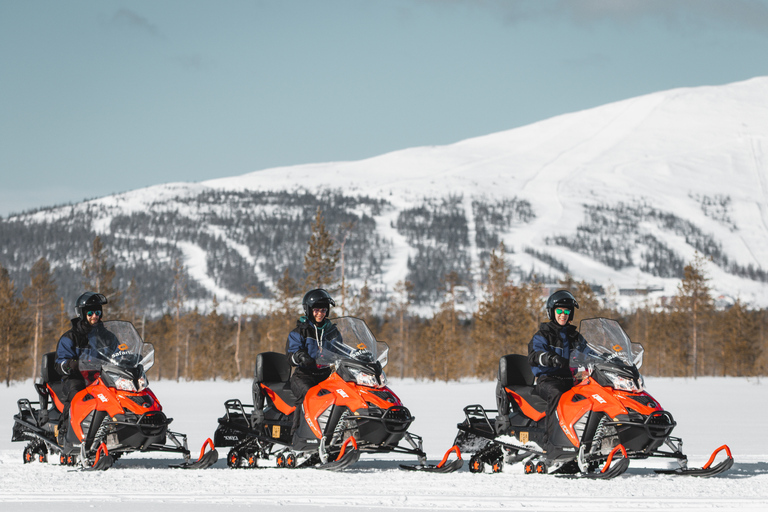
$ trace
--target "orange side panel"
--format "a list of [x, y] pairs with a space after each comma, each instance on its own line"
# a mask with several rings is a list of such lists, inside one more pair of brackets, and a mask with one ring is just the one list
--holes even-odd
[[264, 391], [273, 403], [278, 410], [285, 415], [289, 415], [295, 411], [296, 407], [294, 406], [289, 406], [278, 394], [271, 389], [263, 384], [259, 383], [260, 386]]
[[546, 413], [538, 411], [533, 407], [524, 399], [518, 394], [508, 388], [505, 387], [505, 389], [515, 402], [521, 409], [524, 414], [528, 417], [535, 421], [538, 421], [545, 417]]
[[316, 395], [320, 390], [323, 383], [310, 389], [305, 398], [303, 403], [304, 407], [304, 416], [307, 423], [315, 435], [319, 439], [323, 436], [318, 419], [322, 413], [326, 411], [336, 400], [336, 394], [332, 392], [321, 396]]
[[[558, 415], [561, 428], [574, 446], [578, 447], [579, 443], [574, 426], [589, 410], [593, 410], [604, 413], [613, 419], [619, 415], [628, 413], [623, 403], [626, 399], [613, 390], [606, 389], [599, 385], [590, 377], [563, 394], [558, 405]], [[574, 402], [573, 397], [577, 394], [587, 398]]]
[[[81, 424], [85, 417], [93, 410], [105, 411], [111, 418], [124, 412], [119, 402], [112, 389], [105, 386], [99, 378], [94, 383], [88, 386], [76, 394], [73, 399], [70, 406], [70, 423], [79, 440], [83, 440], [83, 433], [81, 428]], [[87, 401], [82, 401], [86, 394], [90, 394], [93, 398]]]
[[49, 394], [53, 399], [54, 404], [58, 410], [59, 412], [63, 412], [64, 408], [64, 404], [60, 401], [58, 397], [54, 392], [50, 385], [46, 384], [46, 386], [49, 392]]

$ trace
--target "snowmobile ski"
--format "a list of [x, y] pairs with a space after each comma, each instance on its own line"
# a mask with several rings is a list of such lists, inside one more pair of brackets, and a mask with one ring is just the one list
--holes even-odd
[[103, 471], [108, 469], [114, 464], [114, 459], [109, 453], [105, 443], [102, 442], [97, 450], [93, 464], [90, 466], [84, 466], [83, 470], [99, 471]]
[[[193, 462], [186, 461], [185, 463], [171, 465], [168, 467], [182, 469], [204, 469], [209, 467], [216, 463], [218, 459], [218, 453], [214, 446], [213, 441], [209, 438], [203, 443], [198, 460]], [[210, 447], [210, 450], [206, 452], [206, 447]]]
[[[714, 451], [705, 465], [701, 468], [689, 468], [685, 467], [671, 470], [657, 470], [654, 472], [661, 474], [672, 474], [686, 476], [711, 477], [717, 475], [726, 471], [732, 467], [734, 462], [730, 449], [727, 445], [724, 445]], [[725, 450], [728, 458], [714, 466], [711, 465], [719, 452]]]
[[[331, 471], [337, 471], [342, 470], [355, 463], [359, 460], [360, 454], [355, 437], [349, 437], [342, 445], [339, 454], [335, 460], [320, 464], [315, 468]], [[352, 447], [348, 449], [348, 445], [352, 444]]]
[[[624, 473], [629, 468], [630, 459], [628, 458], [626, 450], [623, 445], [619, 444], [610, 453], [603, 468], [599, 471], [592, 472], [590, 471], [583, 471], [587, 468], [582, 469], [583, 473], [579, 475], [576, 475], [577, 477], [593, 479], [612, 479]], [[620, 451], [623, 457], [614, 464], [612, 464], [615, 456]], [[580, 465], [581, 467], [581, 460], [579, 460]]]
[[[400, 468], [404, 470], [415, 471], [423, 471], [441, 473], [448, 473], [455, 472], [463, 466], [463, 461], [459, 447], [457, 445], [453, 445], [445, 454], [442, 460], [436, 465], [430, 465], [423, 463], [416, 465], [411, 465], [401, 464]], [[449, 455], [453, 452], [457, 453], [457, 459], [447, 463]]]

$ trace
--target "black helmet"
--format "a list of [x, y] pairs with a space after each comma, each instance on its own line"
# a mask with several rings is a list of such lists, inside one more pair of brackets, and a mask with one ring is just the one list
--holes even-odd
[[312, 319], [311, 312], [312, 308], [324, 307], [328, 309], [328, 315], [330, 312], [330, 308], [336, 305], [334, 300], [326, 290], [322, 289], [315, 289], [306, 293], [302, 301], [303, 310], [308, 319]]
[[570, 309], [570, 313], [567, 321], [572, 321], [574, 314], [574, 310], [579, 308], [579, 305], [572, 293], [567, 290], [558, 290], [549, 297], [546, 304], [546, 311], [549, 319], [554, 320], [555, 318], [554, 309], [558, 306]]
[[102, 294], [91, 292], [85, 292], [76, 299], [75, 310], [76, 314], [80, 319], [85, 320], [87, 311], [102, 310], [102, 306], [108, 303], [107, 298]]

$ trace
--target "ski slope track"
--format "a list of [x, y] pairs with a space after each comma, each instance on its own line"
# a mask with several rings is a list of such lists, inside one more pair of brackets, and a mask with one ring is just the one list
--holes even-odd
[[[678, 421], [674, 434], [683, 438], [690, 467], [702, 466], [715, 448], [728, 443], [736, 461], [731, 471], [707, 479], [656, 474], [650, 466], [643, 466], [643, 461], [632, 461], [627, 472], [611, 480], [585, 480], [546, 475], [524, 475], [521, 465], [506, 465], [501, 473], [470, 473], [466, 465], [454, 474], [416, 473], [397, 469], [404, 456], [362, 456], [357, 464], [339, 473], [310, 469], [230, 469], [225, 466], [226, 447], [217, 464], [203, 471], [171, 469], [166, 466], [179, 460], [156, 454], [127, 454], [105, 472], [74, 471], [54, 463], [22, 463], [23, 442], [11, 443], [12, 418], [18, 397], [34, 398], [31, 381], [0, 388], [0, 407], [4, 414], [0, 427], [0, 507], [5, 511], [40, 512], [54, 510], [62, 512], [101, 509], [123, 512], [142, 510], [168, 512], [250, 510], [270, 511], [329, 510], [407, 511], [416, 510], [457, 511], [484, 510], [593, 511], [600, 510], [766, 510], [768, 506], [768, 437], [768, 413], [764, 407], [767, 383], [763, 380], [736, 378], [673, 379], [647, 378], [647, 388]], [[390, 385], [417, 418], [410, 430], [422, 436], [430, 463], [437, 463], [452, 442], [465, 405], [478, 403], [487, 407], [493, 406], [495, 382], [469, 381], [442, 383], [392, 379]], [[223, 414], [223, 401], [231, 398], [250, 399], [250, 381], [233, 382], [154, 382], [150, 385], [174, 421], [173, 429], [187, 434], [193, 453], [215, 429], [217, 418]]]

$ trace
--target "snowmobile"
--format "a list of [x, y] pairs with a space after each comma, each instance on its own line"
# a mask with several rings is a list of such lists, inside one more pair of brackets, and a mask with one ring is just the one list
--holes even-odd
[[[463, 452], [473, 453], [469, 464], [471, 472], [482, 472], [487, 463], [493, 472], [501, 471], [505, 463], [524, 463], [524, 473], [551, 473], [570, 476], [606, 479], [615, 477], [627, 470], [631, 459], [665, 458], [669, 469], [656, 470], [659, 473], [699, 476], [713, 476], [728, 470], [733, 464], [733, 458], [727, 444], [717, 448], [703, 468], [687, 468], [687, 458], [682, 451], [682, 440], [671, 435], [676, 423], [671, 413], [663, 409], [657, 400], [644, 390], [644, 381], [639, 372], [643, 356], [642, 345], [633, 343], [615, 319], [595, 318], [581, 321], [579, 331], [587, 342], [587, 348], [572, 354], [570, 365], [576, 384], [561, 396], [557, 409], [558, 427], [545, 444], [546, 400], [534, 393], [534, 378], [526, 356], [514, 354], [500, 357], [497, 387], [497, 410], [488, 410], [479, 405], [465, 406], [465, 420], [459, 424], [456, 444]], [[727, 458], [718, 464], [711, 465], [717, 454], [724, 450]]]
[[[357, 462], [361, 453], [402, 453], [417, 456], [419, 465], [402, 465], [403, 469], [442, 472], [456, 471], [463, 463], [457, 450], [458, 459], [448, 462], [449, 451], [438, 465], [427, 465], [421, 437], [407, 431], [414, 418], [395, 393], [388, 387], [383, 368], [387, 363], [389, 349], [386, 343], [376, 340], [364, 321], [349, 316], [333, 319], [338, 333], [333, 339], [324, 341], [316, 360], [318, 367], [327, 368], [331, 376], [309, 390], [299, 405], [289, 385], [291, 370], [288, 357], [283, 353], [267, 352], [257, 354], [252, 389], [253, 404], [247, 405], [235, 398], [225, 402], [225, 415], [220, 418], [213, 438], [217, 447], [232, 446], [227, 457], [228, 466], [235, 468], [254, 468], [267, 465], [287, 468], [308, 467], [331, 470], [341, 470]], [[403, 439], [408, 446], [400, 446]]]
[[12, 441], [29, 441], [23, 452], [24, 462], [47, 462], [49, 454], [58, 455], [60, 464], [85, 469], [106, 470], [123, 454], [138, 451], [144, 452], [155, 451], [180, 453], [184, 458], [184, 462], [170, 467], [197, 469], [209, 467], [217, 461], [218, 454], [209, 438], [203, 446], [198, 460], [191, 462], [186, 435], [168, 430], [172, 418], [167, 418], [158, 399], [149, 388], [146, 373], [154, 363], [154, 346], [143, 341], [133, 325], [125, 321], [108, 321], [96, 325], [88, 346], [79, 357], [78, 368], [86, 380], [86, 388], [75, 395], [71, 402], [65, 435], [58, 435], [59, 420], [64, 408], [61, 398], [63, 394], [61, 377], [55, 368], [56, 352], [47, 353], [42, 357], [41, 378], [34, 384], [40, 400], [34, 403], [28, 399], [18, 399], [19, 414], [14, 415]]

